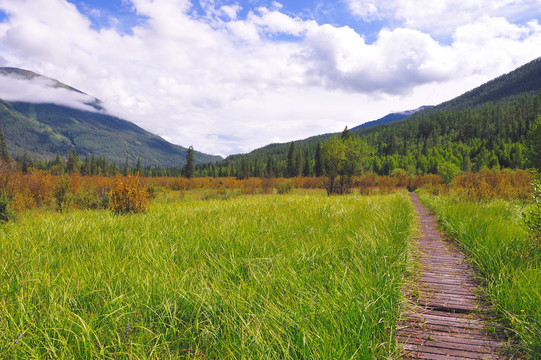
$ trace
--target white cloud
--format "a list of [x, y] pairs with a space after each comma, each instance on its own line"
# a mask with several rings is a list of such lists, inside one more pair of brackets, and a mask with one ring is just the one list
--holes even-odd
[[446, 35], [452, 34], [457, 27], [473, 23], [483, 16], [494, 17], [503, 17], [513, 20], [519, 20], [525, 16], [532, 18], [539, 17], [541, 13], [541, 0], [463, 0], [459, 1], [451, 0], [434, 0], [430, 1], [420, 0], [345, 0], [351, 12], [365, 21], [371, 21], [379, 19], [391, 19], [400, 21], [406, 27], [430, 32], [431, 34]]
[[[195, 15], [188, 0], [133, 0], [131, 5], [137, 13], [148, 18], [126, 35], [111, 29], [92, 30], [90, 21], [64, 0], [0, 0], [0, 9], [9, 14], [8, 20], [0, 24], [0, 54], [10, 66], [22, 67], [62, 81], [102, 100], [109, 111], [183, 146], [193, 145], [197, 150], [224, 155], [253, 149], [274, 141], [287, 141], [360, 124], [392, 112], [444, 101], [539, 56], [536, 51], [541, 48], [541, 28], [535, 20], [521, 26], [489, 14], [453, 29], [451, 43], [442, 45], [429, 32], [419, 29], [402, 27], [382, 29], [375, 42], [369, 43], [351, 28], [327, 25], [285, 14], [278, 2], [267, 8], [250, 9], [247, 16], [241, 16], [240, 5], [217, 6], [213, 1], [204, 1], [205, 16]], [[395, 17], [405, 13], [407, 7], [398, 0], [392, 2], [393, 7], [384, 7], [384, 1], [372, 0], [364, 10], [367, 17], [377, 17], [389, 12]], [[435, 8], [425, 13], [434, 14], [441, 10]], [[522, 1], [524, 7], [532, 2]]]
[[50, 79], [43, 77], [37, 77], [31, 80], [4, 75], [0, 75], [0, 98], [9, 101], [18, 101], [34, 103], [50, 103], [58, 105], [65, 106], [85, 111], [97, 112], [97, 110], [89, 104], [92, 104], [96, 99], [88, 95], [60, 87], [56, 87], [56, 82]]

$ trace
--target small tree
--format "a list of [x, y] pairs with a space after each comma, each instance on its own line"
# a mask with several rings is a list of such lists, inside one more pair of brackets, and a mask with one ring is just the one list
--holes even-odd
[[193, 146], [190, 146], [187, 151], [186, 155], [185, 176], [189, 179], [193, 177], [195, 172], [194, 159], [194, 150]]
[[348, 193], [351, 187], [353, 175], [362, 171], [362, 162], [366, 156], [370, 153], [370, 147], [361, 138], [357, 137], [341, 138], [333, 137], [322, 147], [322, 158], [326, 173], [328, 177], [327, 190], [327, 194], [341, 194]]

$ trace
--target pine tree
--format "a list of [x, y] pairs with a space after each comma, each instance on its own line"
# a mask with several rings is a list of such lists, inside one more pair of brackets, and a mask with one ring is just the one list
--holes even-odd
[[299, 150], [296, 155], [295, 166], [295, 172], [294, 176], [298, 176], [302, 175], [303, 168], [304, 164], [302, 154]]
[[194, 150], [193, 146], [190, 146], [187, 151], [186, 155], [185, 176], [189, 179], [193, 177], [195, 172], [194, 159]]
[[311, 176], [312, 171], [311, 170], [311, 160], [308, 152], [306, 152], [305, 155], [303, 171], [303, 176], [306, 177], [307, 177]]
[[316, 149], [315, 158], [315, 176], [318, 177], [323, 176], [323, 166], [321, 154], [321, 143], [318, 142]]
[[350, 130], [349, 132], [347, 125], [341, 134], [341, 140], [346, 140], [350, 138], [351, 137]]
[[141, 161], [139, 157], [137, 158], [136, 167], [136, 172], [138, 175], [141, 171]]
[[296, 166], [294, 157], [295, 153], [295, 147], [294, 142], [291, 142], [288, 152], [286, 166], [286, 177], [292, 177], [296, 176], [297, 169]]
[[125, 164], [123, 171], [123, 175], [125, 176], [128, 176], [129, 174], [129, 156], [127, 153], [126, 157]]
[[74, 148], [69, 154], [66, 166], [66, 171], [69, 173], [77, 172], [79, 170], [80, 162], [80, 161]]
[[23, 174], [26, 174], [30, 165], [30, 159], [26, 150], [24, 150], [23, 157], [21, 163], [21, 170]]

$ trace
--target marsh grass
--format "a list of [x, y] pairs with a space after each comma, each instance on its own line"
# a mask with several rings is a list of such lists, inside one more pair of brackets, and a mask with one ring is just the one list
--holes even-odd
[[391, 195], [363, 197], [359, 196], [329, 197], [320, 195], [240, 196], [225, 200], [187, 200], [157, 203], [145, 214], [118, 216], [108, 211], [28, 212], [15, 222], [0, 226], [0, 358], [131, 359], [163, 358], [186, 359], [347, 359], [386, 358], [396, 354], [394, 335], [408, 244], [414, 223], [413, 208], [405, 193]]
[[444, 196], [433, 196], [422, 194], [421, 198], [437, 215], [445, 230], [455, 239], [466, 254], [470, 257], [490, 301], [501, 316], [504, 323], [517, 342], [520, 357], [540, 358], [541, 349], [541, 248], [531, 242], [521, 217], [523, 206], [516, 202], [497, 200], [478, 202], [460, 201]]

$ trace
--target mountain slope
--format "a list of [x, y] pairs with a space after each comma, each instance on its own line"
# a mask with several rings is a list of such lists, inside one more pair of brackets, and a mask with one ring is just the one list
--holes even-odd
[[444, 111], [452, 111], [475, 107], [490, 102], [498, 102], [507, 99], [511, 99], [525, 93], [532, 93], [541, 90], [541, 58], [538, 58], [509, 73], [500, 76], [451, 100], [438, 105], [418, 112], [408, 117], [406, 120], [417, 119], [432, 114]]
[[[0, 100], [0, 121], [11, 156], [21, 156], [25, 150], [32, 156], [52, 158], [57, 152], [65, 156], [74, 148], [81, 157], [88, 155], [102, 156], [118, 164], [124, 164], [127, 154], [132, 164], [140, 157], [143, 166], [154, 165], [165, 167], [178, 167], [184, 165], [187, 149], [170, 143], [160, 137], [150, 133], [130, 122], [105, 114], [99, 100], [91, 97], [88, 105], [97, 111], [85, 111], [54, 104], [38, 104]], [[0, 74], [25, 81], [44, 77], [29, 71], [13, 68], [0, 68]], [[221, 160], [221, 157], [194, 152], [195, 164]], [[44, 78], [51, 81], [54, 88], [61, 88], [81, 94], [82, 92], [52, 79]]]
[[[380, 119], [363, 124], [351, 129], [352, 134], [362, 135], [375, 132], [382, 127], [396, 126], [414, 120], [422, 120], [436, 114], [442, 114], [448, 112], [456, 112], [490, 103], [499, 103], [503, 101], [511, 101], [517, 99], [525, 94], [534, 94], [541, 90], [541, 57], [507, 74], [502, 75], [460, 96], [436, 106], [419, 108], [408, 116], [403, 116], [398, 113], [388, 115]], [[271, 144], [246, 154], [242, 154], [230, 156], [227, 160], [237, 161], [248, 155], [251, 159], [265, 161], [270, 156], [274, 156], [277, 161], [285, 160], [290, 142], [281, 144]], [[296, 149], [309, 152], [314, 155], [317, 142], [322, 142], [339, 133], [316, 136], [301, 140], [295, 141]]]
[[423, 106], [418, 109], [389, 114], [377, 120], [367, 122], [355, 127], [349, 130], [353, 131], [369, 127], [386, 124], [401, 120], [411, 115], [423, 110], [424, 110], [429, 108], [433, 106]]
[[[269, 156], [273, 156], [279, 160], [284, 160], [291, 142], [286, 143], [278, 143], [270, 144], [254, 150], [247, 154], [238, 154], [232, 155], [227, 158], [229, 160], [235, 160], [242, 159], [245, 155], [255, 159], [266, 160]], [[354, 133], [362, 129], [369, 128], [380, 125], [387, 124], [401, 120], [416, 112], [430, 107], [428, 106], [424, 106], [417, 109], [389, 114], [377, 120], [370, 121], [350, 129]], [[334, 135], [339, 135], [339, 133], [329, 133], [327, 134], [317, 135], [305, 139], [294, 141], [296, 148], [304, 152], [314, 152], [318, 142], [324, 142], [329, 139]]]

